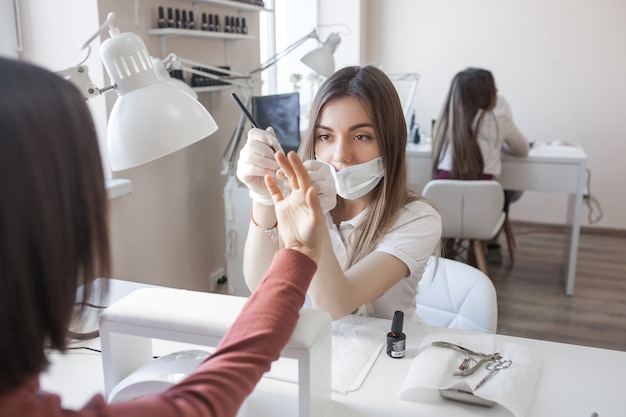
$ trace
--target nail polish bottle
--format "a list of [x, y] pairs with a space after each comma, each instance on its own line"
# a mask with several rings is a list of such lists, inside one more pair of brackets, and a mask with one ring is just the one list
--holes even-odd
[[235, 20], [235, 26], [236, 30], [234, 32], [238, 33], [242, 33], [241, 28], [240, 22], [240, 18], [238, 17], [236, 17]]
[[246, 25], [246, 22], [245, 17], [242, 17], [242, 22], [241, 31], [243, 34], [247, 34], [248, 33], [248, 29]]
[[209, 14], [208, 17], [208, 31], [215, 31], [215, 26], [213, 18], [213, 14]]
[[219, 15], [215, 14], [215, 31], [219, 32], [223, 29], [222, 28], [219, 22]]
[[167, 26], [167, 22], [164, 15], [164, 9], [161, 5], [158, 9], [158, 13], [157, 26], [159, 28], [166, 28]]
[[392, 358], [401, 358], [405, 356], [406, 348], [406, 335], [402, 332], [403, 324], [403, 311], [395, 311], [392, 322], [391, 331], [387, 335], [387, 354]]
[[182, 10], [181, 15], [181, 28], [186, 29], [188, 25], [187, 15], [187, 11], [186, 10]]
[[171, 28], [175, 27], [175, 24], [173, 16], [173, 9], [170, 7], [168, 10], [167, 27]]
[[187, 29], [193, 30], [194, 28], [195, 30], [195, 22], [194, 15], [193, 11], [189, 11], [188, 15], [189, 17], [188, 21], [187, 22]]
[[207, 21], [207, 17], [206, 13], [203, 12], [201, 16], [201, 30], [206, 31], [208, 31], [209, 27]]
[[175, 9], [175, 27], [178, 28], [183, 28], [180, 11], [179, 9]]
[[224, 21], [225, 19], [224, 28], [224, 32], [229, 33], [231, 32], [231, 21], [229, 16], [225, 16]]

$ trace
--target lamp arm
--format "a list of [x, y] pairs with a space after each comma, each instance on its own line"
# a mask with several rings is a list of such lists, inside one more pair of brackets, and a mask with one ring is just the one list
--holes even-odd
[[[242, 73], [198, 62], [184, 58], [182, 58], [174, 54], [169, 54], [163, 61], [163, 63], [168, 70], [181, 70], [208, 78], [223, 81], [228, 81], [230, 84], [246, 88], [253, 86], [256, 82], [250, 74]], [[198, 70], [191, 67], [198, 67], [225, 74], [228, 74], [226, 76], [213, 74]], [[235, 81], [237, 80], [247, 80], [247, 83]]]
[[282, 51], [278, 53], [272, 57], [255, 69], [249, 72], [252, 74], [259, 73], [275, 64], [278, 61], [290, 53], [302, 44], [309, 39], [315, 39], [320, 41], [315, 28], [312, 31], [295, 42]]
[[64, 70], [54, 72], [61, 77], [73, 83], [80, 91], [86, 99], [93, 98], [107, 91], [114, 89], [113, 85], [102, 88], [97, 87], [96, 85], [91, 79], [88, 73], [88, 67], [85, 65], [78, 65], [80, 66], [71, 67]]
[[419, 73], [404, 73], [400, 74], [390, 74], [389, 77], [392, 81], [403, 81], [412, 80], [412, 84], [408, 95], [403, 108], [405, 119], [408, 120], [409, 116], [410, 108], [413, 103], [414, 98], [419, 81], [420, 77]]
[[[238, 82], [237, 79], [242, 78], [246, 80], [250, 80], [249, 76], [242, 77], [232, 76], [223, 76], [212, 74], [189, 67], [183, 66], [181, 69], [192, 74], [198, 75], [204, 77], [227, 82], [230, 84], [235, 85], [241, 87], [248, 88], [250, 85], [247, 83]], [[221, 69], [217, 69], [214, 71], [221, 71]]]
[[237, 72], [230, 70], [198, 62], [184, 58], [182, 58], [174, 54], [169, 54], [163, 61], [163, 63], [166, 67], [171, 66], [172, 69], [180, 69], [181, 65], [178, 64], [183, 64], [205, 68], [213, 71], [217, 71], [228, 74], [228, 75], [240, 78], [250, 78], [249, 74]]

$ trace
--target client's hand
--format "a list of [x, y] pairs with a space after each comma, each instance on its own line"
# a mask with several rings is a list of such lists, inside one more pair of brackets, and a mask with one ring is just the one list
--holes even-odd
[[291, 151], [287, 157], [282, 150], [275, 154], [277, 162], [288, 181], [292, 191], [285, 198], [277, 185], [274, 176], [265, 175], [265, 183], [274, 203], [278, 222], [278, 230], [286, 248], [290, 248], [301, 252], [317, 262], [320, 256], [325, 223], [324, 216], [316, 190], [311, 184], [311, 180], [306, 168], [296, 153]]
[[237, 164], [236, 177], [249, 188], [251, 198], [258, 203], [268, 206], [273, 205], [273, 201], [266, 188], [263, 179], [265, 175], [275, 176], [279, 167], [275, 160], [274, 156], [275, 152], [282, 150], [281, 146], [276, 137], [272, 128], [265, 130], [254, 128], [249, 131], [246, 143], [241, 150]]

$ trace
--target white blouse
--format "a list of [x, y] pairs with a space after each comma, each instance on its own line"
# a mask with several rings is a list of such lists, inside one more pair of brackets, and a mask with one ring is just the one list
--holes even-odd
[[[432, 254], [441, 236], [442, 229], [440, 215], [431, 205], [423, 201], [414, 201], [403, 207], [389, 232], [384, 236], [374, 250], [387, 253], [404, 262], [409, 270], [409, 274], [381, 296], [372, 302], [375, 317], [392, 319], [395, 311], [399, 310], [403, 311], [406, 318], [419, 320], [415, 312], [418, 283], [421, 278], [429, 258]], [[353, 247], [354, 233], [357, 226], [363, 222], [368, 210], [366, 209], [352, 219], [341, 222], [338, 228], [333, 222], [331, 216], [327, 214], [327, 223], [335, 255], [341, 266], [345, 271], [349, 250]]]

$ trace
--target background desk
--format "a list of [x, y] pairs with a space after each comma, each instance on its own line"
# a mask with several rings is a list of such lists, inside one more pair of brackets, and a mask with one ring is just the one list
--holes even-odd
[[[608, 350], [498, 335], [501, 339], [524, 345], [543, 354], [543, 367], [527, 417], [565, 416], [570, 417], [589, 417], [595, 411], [601, 417], [624, 416], [623, 398], [626, 394], [624, 379], [626, 372], [626, 352]], [[425, 335], [435, 333], [450, 333], [454, 330], [425, 326], [406, 321], [404, 330], [407, 336], [407, 355], [401, 359], [391, 359], [382, 351], [378, 357], [360, 389], [344, 395], [333, 392], [331, 403], [324, 417], [379, 417], [384, 416], [405, 417], [428, 416], [436, 417], [510, 416], [509, 412], [500, 407], [486, 408], [439, 399], [432, 403], [421, 403], [397, 400], [397, 395], [406, 375], [412, 359], [418, 354], [418, 348]], [[85, 351], [72, 351], [64, 355], [56, 353], [50, 355], [51, 367], [41, 378], [42, 388], [61, 394], [64, 406], [74, 408], [82, 407], [93, 394], [104, 392], [101, 354]], [[264, 377], [249, 398], [248, 415], [252, 417], [293, 417], [297, 415], [297, 385]], [[344, 321], [367, 325], [388, 331], [390, 324], [389, 320], [346, 317]], [[162, 355], [178, 350], [193, 347], [170, 342], [154, 341], [155, 354]], [[99, 340], [95, 339], [81, 344], [99, 348]]]
[[[546, 146], [539, 148], [532, 148], [528, 157], [523, 158], [504, 155], [502, 162], [502, 169], [500, 181], [505, 189], [569, 194], [567, 219], [568, 233], [565, 243], [566, 247], [564, 263], [566, 283], [566, 295], [573, 295], [574, 288], [582, 209], [585, 186], [587, 157], [582, 149], [571, 146], [556, 147], [550, 146]], [[408, 144], [407, 149], [407, 159], [409, 174], [409, 184], [418, 191], [422, 190], [423, 185], [431, 179], [431, 144]]]

